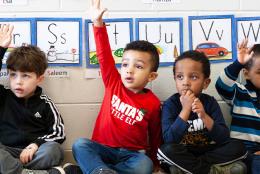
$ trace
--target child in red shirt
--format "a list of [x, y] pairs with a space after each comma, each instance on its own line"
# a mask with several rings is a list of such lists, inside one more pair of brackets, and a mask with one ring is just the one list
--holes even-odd
[[148, 82], [153, 81], [157, 76], [157, 71], [159, 63], [159, 56], [156, 47], [152, 44], [146, 41], [135, 41], [128, 44], [125, 49], [123, 55], [120, 75], [115, 66], [115, 63], [112, 55], [106, 28], [102, 20], [102, 16], [106, 9], [100, 9], [100, 0], [95, 0], [93, 7], [93, 15], [94, 31], [97, 50], [97, 56], [99, 60], [103, 80], [105, 87], [105, 96], [98, 116], [96, 122], [92, 138], [92, 140], [80, 138], [73, 144], [73, 154], [83, 173], [100, 173], [105, 172], [127, 174], [151, 174], [153, 170], [153, 162], [157, 165], [156, 153], [161, 141], [160, 104], [159, 99], [155, 96], [151, 90], [145, 88]]

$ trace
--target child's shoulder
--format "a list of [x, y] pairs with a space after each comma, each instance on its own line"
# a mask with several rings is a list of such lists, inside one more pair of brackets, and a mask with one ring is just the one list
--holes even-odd
[[166, 101], [169, 101], [167, 102], [172, 101], [179, 101], [180, 100], [179, 97], [180, 99], [180, 94], [179, 93], [175, 93], [171, 95]]
[[214, 96], [204, 93], [201, 93], [199, 98], [201, 99], [212, 100], [216, 100]]
[[199, 98], [205, 108], [205, 106], [219, 105], [217, 101], [214, 96], [208, 94], [202, 93], [201, 93]]
[[0, 92], [1, 100], [4, 95], [5, 95], [6, 91], [5, 87], [1, 84], [0, 85]]
[[149, 105], [150, 108], [157, 108], [161, 106], [161, 103], [159, 98], [158, 97], [152, 90], [145, 88], [144, 90], [145, 94], [140, 94], [142, 95], [137, 98], [141, 97], [142, 99], [141, 101], [145, 103], [145, 105]]
[[50, 102], [54, 104], [54, 103], [51, 97], [47, 95], [44, 91], [42, 87], [37, 86], [36, 90], [35, 91], [35, 95], [34, 95], [36, 99], [39, 98], [42, 100], [44, 100], [46, 104], [50, 103]]
[[181, 106], [180, 98], [180, 94], [179, 93], [175, 93], [172, 95], [163, 102], [163, 105], [173, 106], [174, 105], [178, 107], [179, 106]]
[[151, 98], [149, 99], [157, 103], [160, 103], [160, 100], [156, 94], [152, 91], [148, 89], [145, 90], [147, 90], [146, 93], [147, 93], [149, 97], [147, 98]]

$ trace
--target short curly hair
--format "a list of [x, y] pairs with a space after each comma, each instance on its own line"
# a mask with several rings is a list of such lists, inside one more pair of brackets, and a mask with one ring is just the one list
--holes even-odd
[[176, 58], [173, 69], [174, 76], [175, 74], [175, 66], [178, 62], [179, 61], [185, 59], [191, 59], [193, 60], [201, 63], [203, 68], [202, 72], [203, 72], [205, 78], [209, 78], [210, 76], [210, 63], [207, 56], [202, 52], [197, 51], [193, 50], [189, 50], [189, 51], [184, 52], [179, 56]]
[[157, 48], [151, 43], [147, 41], [143, 40], [139, 40], [137, 41], [133, 41], [127, 44], [124, 50], [124, 51], [133, 50], [139, 51], [146, 52], [150, 54], [152, 59], [152, 67], [151, 71], [154, 72], [156, 72], [158, 70], [159, 64], [159, 54]]

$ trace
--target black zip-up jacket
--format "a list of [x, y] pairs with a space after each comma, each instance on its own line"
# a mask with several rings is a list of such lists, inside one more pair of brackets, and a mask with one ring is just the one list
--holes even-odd
[[[17, 98], [14, 94], [10, 89], [5, 89], [3, 85], [0, 85], [0, 143], [7, 146], [11, 147], [24, 148], [30, 144], [35, 143], [39, 146], [44, 143], [48, 141], [55, 141], [59, 143], [63, 143], [65, 139], [64, 124], [62, 118], [57, 108], [51, 99], [46, 95], [42, 93], [42, 89], [38, 86], [33, 96], [26, 100], [23, 98]], [[0, 47], [0, 69], [2, 65], [2, 60], [6, 50], [7, 49]]]

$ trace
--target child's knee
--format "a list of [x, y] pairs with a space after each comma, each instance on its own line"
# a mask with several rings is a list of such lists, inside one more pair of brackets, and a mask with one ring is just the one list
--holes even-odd
[[183, 146], [179, 144], [164, 144], [160, 147], [160, 151], [165, 154], [172, 153], [178, 152], [177, 153], [180, 151], [183, 151]]
[[131, 168], [132, 173], [145, 174], [151, 174], [153, 170], [153, 164], [152, 160], [148, 157], [144, 155], [144, 156], [137, 161], [138, 164], [133, 166], [132, 170]]
[[60, 144], [56, 142], [47, 142], [46, 144], [45, 151], [47, 151], [47, 153], [51, 153], [55, 152], [59, 153], [63, 153], [63, 150]]
[[0, 149], [0, 164], [2, 164], [5, 160], [4, 152], [5, 153], [6, 153], [4, 149]]
[[75, 148], [79, 148], [83, 146], [87, 146], [93, 143], [92, 142], [92, 141], [86, 138], [80, 138], [78, 139], [74, 142], [72, 147]]
[[63, 160], [64, 156], [64, 151], [59, 143], [55, 142], [47, 142], [45, 143], [40, 146], [40, 150], [43, 158], [44, 156], [49, 159], [59, 159]]
[[72, 149], [73, 151], [77, 151], [77, 150], [82, 148], [83, 146], [84, 148], [87, 147], [92, 144], [92, 141], [86, 138], [80, 138], [76, 140], [73, 144]]

